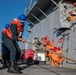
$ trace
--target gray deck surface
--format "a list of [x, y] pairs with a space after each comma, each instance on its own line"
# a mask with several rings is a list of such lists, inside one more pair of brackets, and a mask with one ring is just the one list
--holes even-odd
[[[21, 65], [20, 65], [22, 69], [22, 72], [24, 72], [20, 75], [76, 75], [76, 69], [70, 69], [58, 67], [53, 67], [49, 65], [28, 65], [28, 66], [25, 64]], [[2, 64], [0, 64], [0, 75], [19, 75], [17, 74], [7, 73], [7, 68], [5, 69], [2, 68]]]

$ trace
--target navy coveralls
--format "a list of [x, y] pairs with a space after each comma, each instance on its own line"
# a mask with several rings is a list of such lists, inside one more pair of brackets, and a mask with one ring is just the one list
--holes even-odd
[[8, 49], [10, 52], [10, 62], [13, 61], [18, 61], [20, 59], [21, 51], [17, 43], [18, 39], [17, 26], [14, 24], [13, 23], [10, 27], [12, 34], [12, 36], [14, 40], [10, 39], [6, 34], [2, 33], [2, 40], [4, 44]]
[[10, 61], [9, 60], [10, 55], [9, 57], [10, 52], [6, 46], [5, 46], [3, 42], [1, 44], [2, 50], [1, 48], [2, 55], [2, 59], [6, 61], [6, 60]]

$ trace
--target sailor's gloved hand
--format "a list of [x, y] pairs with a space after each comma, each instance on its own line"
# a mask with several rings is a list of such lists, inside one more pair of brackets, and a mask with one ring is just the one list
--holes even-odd
[[24, 43], [25, 43], [25, 40], [22, 38], [18, 38], [18, 40]]
[[25, 41], [26, 40], [22, 39], [22, 42], [25, 43]]

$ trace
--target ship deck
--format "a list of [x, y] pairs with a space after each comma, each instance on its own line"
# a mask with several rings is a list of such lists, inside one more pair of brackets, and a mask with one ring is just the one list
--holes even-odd
[[[72, 69], [60, 67], [53, 67], [49, 65], [31, 65], [21, 64], [20, 67], [22, 68], [22, 72], [24, 72], [20, 75], [76, 75], [76, 69]], [[2, 64], [0, 64], [0, 75], [11, 75], [9, 74], [13, 75], [15, 74], [9, 73], [7, 73], [7, 67], [6, 69], [2, 68]], [[17, 74], [14, 75], [18, 75], [19, 74]]]

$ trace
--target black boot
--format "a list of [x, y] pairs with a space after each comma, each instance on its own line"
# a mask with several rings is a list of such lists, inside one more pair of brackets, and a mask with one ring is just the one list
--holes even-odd
[[8, 67], [6, 59], [3, 59], [2, 61], [4, 69], [5, 68], [7, 68]]
[[7, 59], [6, 61], [7, 63], [8, 68], [10, 65], [10, 60]]
[[15, 67], [19, 72], [21, 69], [22, 68], [17, 65], [17, 61], [15, 61]]
[[23, 72], [18, 71], [15, 67], [15, 61], [11, 61], [13, 62], [10, 62], [10, 65], [7, 71], [9, 73], [21, 74]]

